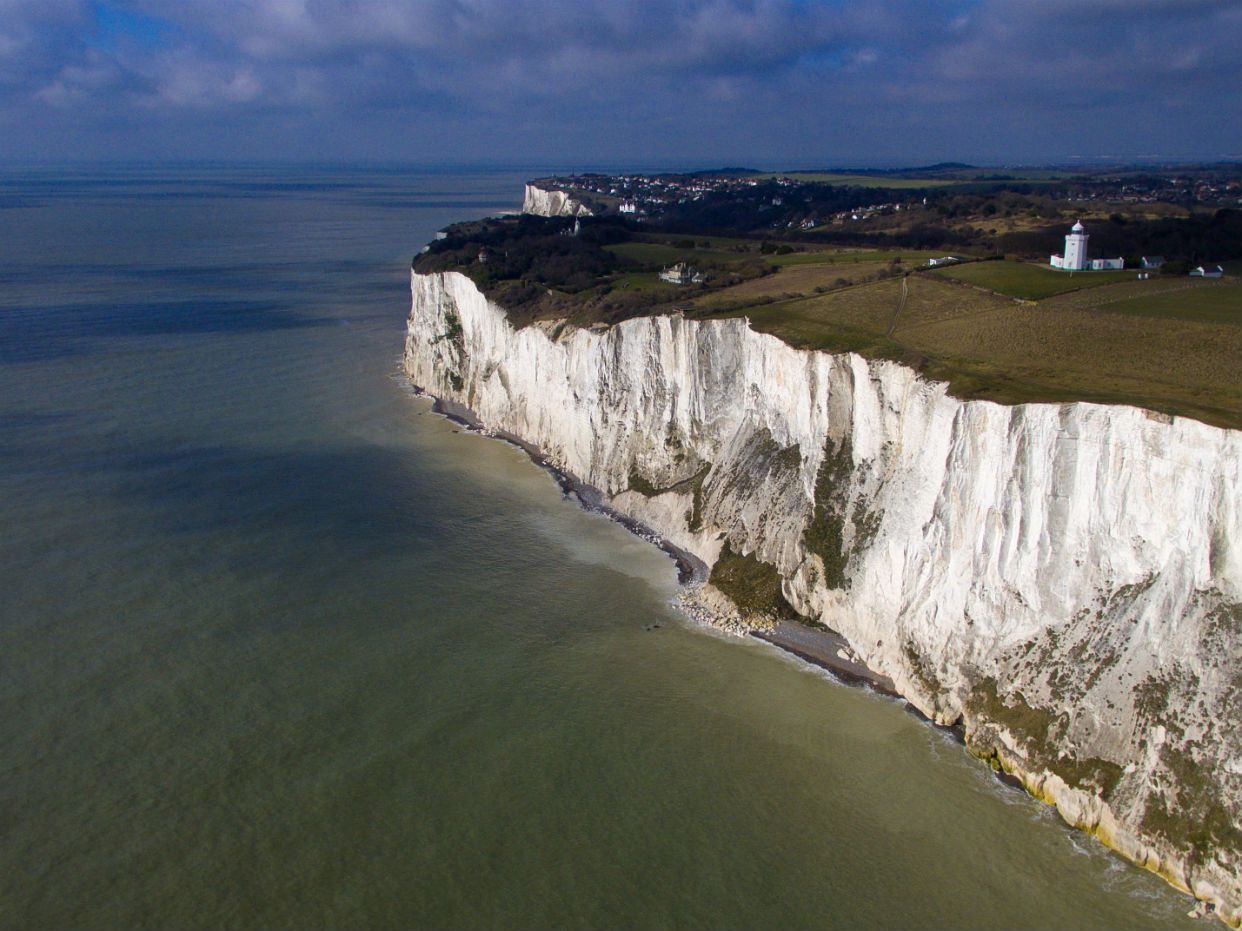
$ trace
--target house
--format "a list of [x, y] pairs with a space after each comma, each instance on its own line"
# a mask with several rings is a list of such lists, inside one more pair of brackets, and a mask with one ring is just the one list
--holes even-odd
[[1190, 271], [1189, 275], [1194, 277], [1213, 278], [1221, 278], [1223, 275], [1223, 268], [1217, 264], [1215, 265], [1200, 265]]
[[1124, 258], [1119, 258], [1090, 260], [1087, 255], [1089, 234], [1087, 234], [1082, 223], [1078, 220], [1072, 227], [1070, 233], [1066, 235], [1064, 253], [1051, 255], [1049, 264], [1053, 268], [1074, 271], [1090, 270], [1095, 271], [1120, 269], [1124, 268]]
[[1143, 256], [1141, 259], [1141, 266], [1145, 269], [1159, 269], [1165, 262], [1164, 256]]
[[678, 285], [702, 283], [706, 281], [706, 275], [702, 272], [684, 262], [678, 262], [670, 268], [663, 269], [659, 274], [660, 279], [669, 283]]
[[619, 207], [619, 213], [632, 215], [637, 213], [637, 202], [628, 200], [621, 203]]
[[949, 256], [942, 257], [928, 259], [928, 267], [936, 267], [956, 263], [960, 261], [957, 257]]

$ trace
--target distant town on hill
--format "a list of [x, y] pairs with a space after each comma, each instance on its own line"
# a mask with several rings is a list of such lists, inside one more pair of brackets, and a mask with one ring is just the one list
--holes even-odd
[[675, 175], [589, 174], [538, 178], [529, 183], [524, 213], [452, 225], [414, 260], [416, 272], [461, 271], [505, 309], [516, 326], [540, 320], [581, 326], [610, 325], [634, 316], [671, 313], [702, 319], [738, 316], [794, 345], [895, 359], [949, 384], [958, 395], [1009, 402], [1072, 399], [1130, 403], [1223, 425], [1242, 426], [1242, 280], [1242, 165], [1220, 164], [1082, 172], [1051, 169], [1016, 171], [945, 165], [905, 172], [761, 172], [745, 169]]
[[989, 169], [946, 163], [921, 169], [764, 172], [751, 169], [724, 169], [680, 175], [641, 174], [556, 176], [535, 180], [537, 187], [566, 192], [596, 216], [623, 215], [669, 230], [730, 232], [789, 240], [811, 234], [815, 241], [841, 244], [940, 248], [965, 247], [996, 253], [1045, 254], [1058, 245], [1068, 221], [1097, 217], [1111, 224], [1093, 231], [1099, 248], [1110, 253], [1164, 252], [1167, 258], [1192, 263], [1242, 257], [1242, 242], [1222, 242], [1218, 228], [1205, 235], [1203, 223], [1217, 210], [1242, 208], [1242, 164], [1180, 165], [1162, 171], [1149, 166], [1083, 172], [1060, 169]]

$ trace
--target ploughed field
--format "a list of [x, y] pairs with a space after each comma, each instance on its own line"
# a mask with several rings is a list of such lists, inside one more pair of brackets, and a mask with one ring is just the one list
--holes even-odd
[[[550, 241], [559, 252], [594, 256], [591, 274], [545, 274], [538, 261], [524, 271], [468, 260], [478, 250], [472, 243], [456, 251], [415, 263], [422, 272], [454, 267], [470, 275], [522, 325], [538, 319], [565, 318], [577, 324], [612, 323], [637, 315], [678, 312], [697, 319], [746, 316], [757, 331], [770, 333], [795, 346], [891, 359], [913, 366], [932, 379], [947, 382], [955, 395], [1007, 403], [1082, 401], [1130, 404], [1233, 428], [1242, 427], [1242, 289], [1236, 275], [1217, 280], [1158, 275], [1139, 281], [1138, 271], [1065, 273], [1034, 264], [1007, 260], [978, 261], [960, 253], [961, 263], [932, 268], [928, 260], [947, 254], [939, 251], [848, 249], [711, 236], [646, 233], [596, 245], [563, 236]], [[675, 285], [659, 280], [660, 270], [682, 261], [708, 274], [705, 285]]]

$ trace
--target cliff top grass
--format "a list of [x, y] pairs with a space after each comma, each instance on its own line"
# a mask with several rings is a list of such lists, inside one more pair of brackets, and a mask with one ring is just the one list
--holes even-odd
[[698, 317], [746, 316], [755, 330], [773, 334], [796, 347], [857, 352], [867, 357], [892, 359], [914, 367], [931, 379], [947, 382], [953, 395], [1008, 403], [1088, 401], [1133, 405], [1233, 428], [1242, 427], [1242, 288], [1237, 279], [1201, 280], [1180, 278], [1118, 281], [1029, 303], [923, 272], [743, 307], [730, 304], [731, 291], [744, 295], [745, 288], [727, 289], [697, 302]]
[[1067, 292], [1090, 288], [1120, 281], [1135, 280], [1136, 272], [1132, 270], [1068, 272], [1029, 262], [1007, 260], [953, 265], [936, 269], [935, 274], [958, 281], [978, 285], [1003, 295], [1028, 300], [1038, 300]]
[[[608, 219], [583, 223], [577, 236], [571, 235], [573, 220], [510, 218], [459, 225], [414, 263], [418, 271], [454, 269], [467, 274], [521, 326], [542, 319], [563, 319], [582, 326], [673, 312], [700, 319], [746, 316], [753, 327], [801, 348], [842, 351], [898, 361], [948, 385], [953, 395], [1008, 403], [1089, 401], [1132, 405], [1233, 428], [1242, 428], [1242, 285], [1236, 275], [1213, 281], [1169, 274], [1138, 281], [1136, 271], [1067, 274], [1019, 261], [977, 261], [960, 250], [964, 263], [932, 270], [926, 260], [946, 251], [842, 248], [826, 244], [659, 232]], [[675, 285], [659, 280], [659, 270], [682, 260], [708, 274], [704, 285]]]

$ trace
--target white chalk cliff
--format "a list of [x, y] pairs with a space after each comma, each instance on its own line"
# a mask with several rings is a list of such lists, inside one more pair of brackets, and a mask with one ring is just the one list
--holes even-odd
[[544, 189], [532, 184], [526, 184], [522, 209], [522, 213], [548, 217], [568, 217], [591, 216], [592, 212], [587, 206], [563, 191]]
[[775, 566], [790, 605], [842, 633], [860, 657], [924, 712], [942, 722], [961, 722], [973, 752], [1015, 774], [1071, 822], [1210, 903], [1233, 925], [1242, 914], [1242, 458], [1242, 433], [1126, 407], [1084, 403], [1008, 405], [960, 400], [897, 363], [792, 348], [739, 319], [701, 322], [666, 316], [632, 319], [607, 329], [538, 324], [517, 331], [466, 275], [448, 272], [414, 276], [404, 367], [416, 386], [472, 409], [487, 427], [510, 432], [541, 448], [553, 463], [602, 491], [616, 507], [712, 565], [724, 546]]

